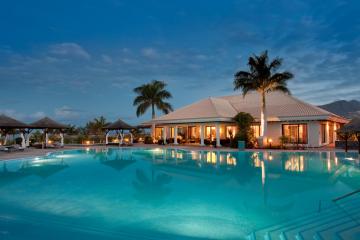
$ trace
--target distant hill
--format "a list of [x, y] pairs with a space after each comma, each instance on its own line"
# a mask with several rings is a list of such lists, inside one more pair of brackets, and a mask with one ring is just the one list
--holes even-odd
[[345, 100], [338, 100], [340, 101], [335, 101], [328, 104], [323, 105], [319, 106], [319, 107], [324, 109], [328, 111], [348, 118], [352, 118], [356, 116], [359, 116], [360, 118], [360, 101], [354, 100], [347, 101]]

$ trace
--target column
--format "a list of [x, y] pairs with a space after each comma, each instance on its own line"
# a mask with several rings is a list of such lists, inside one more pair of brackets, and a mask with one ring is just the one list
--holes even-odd
[[178, 144], [177, 140], [178, 134], [178, 126], [174, 126], [174, 144]]
[[23, 131], [22, 133], [21, 131], [20, 136], [22, 140], [21, 145], [22, 148], [26, 148], [26, 143], [24, 135]]
[[44, 146], [46, 149], [49, 139], [48, 138], [48, 134], [46, 130], [44, 130], [45, 132], [45, 142]]
[[64, 135], [61, 131], [60, 136], [60, 146], [63, 147], [64, 145]]
[[163, 140], [164, 144], [166, 144], [167, 132], [167, 127], [164, 126], [163, 129]]
[[108, 145], [108, 138], [110, 131], [107, 131], [106, 133], [105, 140], [105, 144]]
[[154, 140], [155, 138], [155, 134], [156, 126], [153, 122], [151, 130], [151, 136]]
[[130, 131], [130, 143], [133, 144], [133, 135]]
[[120, 134], [120, 138], [119, 145], [122, 145], [123, 144], [124, 136], [123, 132], [118, 133]]
[[219, 147], [221, 146], [220, 141], [220, 125], [218, 122], [216, 125], [216, 146]]
[[26, 147], [29, 147], [30, 145], [30, 141], [31, 131], [27, 131], [29, 132], [26, 134]]
[[3, 144], [4, 145], [8, 144], [7, 143], [8, 138], [8, 134], [6, 132], [5, 137]]
[[202, 123], [200, 126], [200, 145], [202, 146], [206, 145], [204, 143], [205, 127]]

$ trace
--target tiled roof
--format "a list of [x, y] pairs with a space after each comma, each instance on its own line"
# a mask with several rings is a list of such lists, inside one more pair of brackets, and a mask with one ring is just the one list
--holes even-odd
[[[187, 122], [216, 121], [229, 121], [239, 112], [246, 112], [251, 114], [256, 119], [260, 120], [261, 98], [257, 92], [252, 92], [243, 97], [242, 95], [238, 95], [218, 97], [213, 97], [207, 98], [186, 106], [168, 114], [159, 117], [152, 121], [156, 123]], [[291, 120], [328, 120], [332, 118], [335, 118], [342, 122], [346, 122], [347, 120], [325, 110], [302, 101], [290, 95], [279, 92], [275, 92], [266, 94], [266, 102], [268, 121]]]

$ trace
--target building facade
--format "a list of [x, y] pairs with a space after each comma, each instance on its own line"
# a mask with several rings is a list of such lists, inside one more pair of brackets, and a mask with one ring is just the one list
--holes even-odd
[[[169, 143], [179, 144], [183, 143], [203, 145], [214, 144], [218, 146], [224, 145], [235, 135], [238, 130], [233, 118], [238, 112], [246, 112], [252, 115], [256, 119], [252, 126], [255, 137], [259, 137], [261, 132], [260, 119], [261, 99], [258, 93], [254, 92], [245, 96], [239, 95], [207, 98], [194, 103], [157, 118], [151, 121], [153, 137], [157, 140], [161, 139]], [[267, 119], [266, 144], [274, 146], [279, 145], [282, 137], [286, 137], [288, 144], [300, 144], [306, 147], [319, 147], [331, 144], [337, 139], [336, 130], [342, 125], [348, 122], [348, 120], [325, 110], [302, 101], [290, 95], [278, 92], [267, 94], [266, 99]]]

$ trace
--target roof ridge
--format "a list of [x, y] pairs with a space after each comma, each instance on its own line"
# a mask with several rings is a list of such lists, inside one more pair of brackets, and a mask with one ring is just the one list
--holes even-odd
[[220, 112], [216, 104], [215, 104], [213, 100], [215, 99], [226, 103], [235, 111], [233, 112], [238, 112], [234, 106], [233, 106], [229, 100], [222, 98], [215, 97], [211, 97], [210, 100], [216, 112], [216, 113], [220, 115]]

